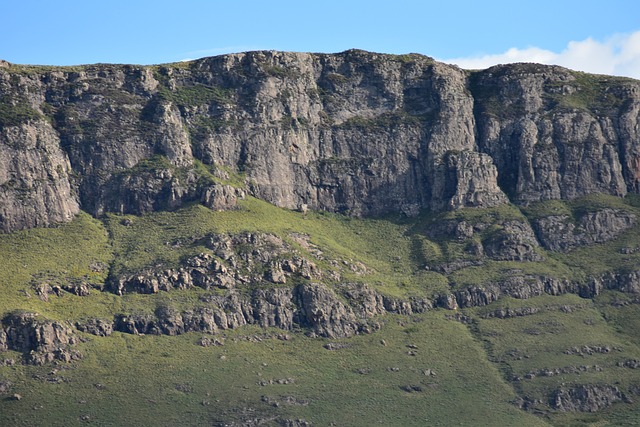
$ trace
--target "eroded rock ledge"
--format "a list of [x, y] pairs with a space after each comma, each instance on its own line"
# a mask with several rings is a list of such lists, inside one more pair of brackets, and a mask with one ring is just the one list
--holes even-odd
[[23, 360], [27, 363], [39, 365], [56, 361], [67, 362], [81, 358], [81, 354], [76, 350], [72, 346], [77, 344], [79, 340], [72, 325], [66, 322], [58, 322], [40, 318], [37, 313], [17, 312], [5, 316], [0, 323], [0, 351], [12, 350], [23, 353]]
[[533, 221], [533, 227], [543, 247], [553, 251], [566, 252], [577, 247], [606, 242], [614, 239], [622, 233], [635, 225], [638, 220], [634, 214], [619, 210], [607, 208], [586, 213], [576, 221], [567, 215], [551, 215]]
[[309, 283], [296, 286], [265, 289], [256, 289], [249, 293], [240, 293], [232, 290], [223, 296], [209, 295], [198, 308], [181, 311], [165, 306], [159, 307], [153, 314], [129, 315], [117, 315], [112, 329], [120, 332], [139, 334], [160, 334], [175, 335], [192, 331], [212, 333], [249, 324], [253, 324], [265, 327], [275, 327], [290, 331], [295, 330], [306, 331], [307, 335], [333, 338], [346, 337], [361, 333], [369, 333], [381, 327], [375, 320], [375, 316], [388, 312], [405, 313], [421, 312], [432, 307], [428, 301], [419, 301], [405, 302], [383, 297], [364, 285], [345, 285], [345, 293], [339, 295], [326, 286], [316, 283]]
[[596, 412], [604, 409], [617, 402], [631, 402], [630, 398], [627, 396], [616, 387], [609, 385], [588, 384], [572, 387], [562, 387], [555, 391], [552, 395], [549, 402], [551, 407], [560, 411], [579, 412]]

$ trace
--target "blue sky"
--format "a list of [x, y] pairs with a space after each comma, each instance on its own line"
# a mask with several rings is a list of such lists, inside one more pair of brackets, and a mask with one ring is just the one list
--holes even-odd
[[22, 0], [1, 0], [3, 18], [0, 27], [0, 58], [16, 63], [62, 65], [83, 64], [96, 62], [150, 64], [178, 61], [226, 53], [260, 49], [319, 52], [338, 52], [351, 48], [390, 53], [420, 53], [469, 68], [482, 68], [497, 63], [519, 61], [554, 63], [588, 71], [640, 77], [640, 0], [472, 1], [453, 0], [427, 1], [347, 1], [281, 1], [127, 0], [82, 1]]

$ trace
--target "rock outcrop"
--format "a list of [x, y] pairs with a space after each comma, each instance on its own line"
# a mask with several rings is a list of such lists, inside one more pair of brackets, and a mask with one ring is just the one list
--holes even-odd
[[546, 294], [555, 296], [569, 293], [576, 294], [584, 298], [592, 298], [607, 290], [614, 290], [625, 293], [636, 295], [640, 294], [640, 271], [633, 271], [629, 272], [609, 272], [598, 276], [590, 277], [581, 282], [539, 275], [522, 274], [521, 272], [516, 272], [502, 280], [489, 282], [481, 286], [470, 286], [456, 291], [448, 296], [441, 296], [437, 305], [447, 308], [468, 307], [475, 307], [487, 305], [505, 296], [521, 299], [527, 299], [532, 297]]
[[[485, 306], [505, 296], [522, 299], [543, 295], [577, 294], [589, 299], [608, 289], [640, 295], [640, 273], [636, 271], [613, 272], [591, 277], [580, 282], [543, 275], [526, 274], [519, 270], [508, 272], [502, 279], [489, 281], [481, 285], [457, 287], [454, 292], [420, 298], [400, 299], [383, 295], [364, 283], [345, 283], [341, 278], [341, 268], [353, 272], [366, 271], [366, 267], [344, 261], [328, 259], [302, 235], [294, 234], [288, 237], [305, 249], [296, 249], [286, 240], [273, 234], [244, 232], [236, 234], [211, 234], [197, 238], [196, 243], [210, 251], [185, 259], [181, 265], [171, 268], [159, 266], [131, 274], [110, 277], [107, 288], [119, 295], [130, 293], [152, 294], [171, 290], [197, 287], [214, 292], [193, 309], [180, 311], [165, 308], [143, 315], [119, 315], [112, 326], [109, 321], [95, 320], [78, 323], [78, 329], [98, 335], [108, 335], [113, 330], [131, 333], [174, 335], [192, 331], [209, 333], [251, 324], [288, 330], [302, 329], [313, 335], [328, 337], [345, 337], [375, 329], [374, 317], [387, 313], [411, 314], [423, 312], [437, 306], [450, 309]], [[451, 235], [455, 241], [480, 240], [481, 253], [492, 259], [524, 262], [541, 261], [533, 231], [524, 220], [508, 219], [491, 225], [481, 221], [447, 220], [429, 229], [432, 237], [438, 239]], [[529, 314], [533, 312], [495, 312], [494, 317], [509, 317]], [[331, 271], [319, 269], [311, 258], [330, 265]], [[366, 282], [366, 272], [361, 279]]]
[[0, 229], [5, 232], [21, 229], [67, 222], [73, 218], [80, 210], [72, 178], [73, 172], [67, 156], [61, 148], [58, 134], [45, 119], [32, 122], [22, 123], [11, 126], [0, 126]]
[[628, 397], [615, 386], [586, 384], [587, 385], [580, 385], [570, 388], [562, 387], [555, 391], [550, 399], [550, 404], [552, 408], [562, 411], [579, 412], [596, 412], [606, 408], [617, 402], [629, 402]]
[[164, 305], [157, 308], [154, 313], [117, 315], [112, 324], [103, 320], [91, 320], [78, 325], [78, 329], [97, 335], [109, 335], [112, 330], [135, 334], [153, 334], [176, 335], [188, 332], [214, 333], [251, 324], [267, 327], [274, 327], [289, 331], [296, 330], [306, 331], [307, 335], [334, 338], [347, 337], [362, 333], [369, 333], [379, 328], [373, 317], [386, 313], [410, 314], [424, 312], [434, 307], [429, 299], [402, 300], [381, 295], [365, 284], [344, 284], [335, 289], [319, 283], [310, 282], [292, 287], [268, 287], [242, 291], [231, 289], [222, 294], [212, 294], [202, 298], [200, 303], [194, 308], [180, 311], [173, 307]]
[[434, 222], [426, 231], [426, 236], [436, 241], [450, 241], [466, 244], [464, 254], [456, 260], [444, 265], [435, 265], [435, 269], [446, 274], [457, 269], [466, 267], [475, 263], [479, 264], [486, 259], [501, 261], [514, 261], [531, 262], [542, 261], [543, 257], [537, 252], [539, 245], [533, 230], [524, 217], [520, 219], [508, 219], [492, 218], [490, 223], [488, 219], [480, 220], [450, 219]]
[[[446, 173], [444, 177], [445, 183], [445, 200], [449, 200], [446, 208], [453, 210], [468, 207], [492, 207], [508, 203], [508, 199], [499, 187], [497, 183], [498, 172], [491, 158], [486, 154], [468, 151], [448, 152], [445, 161]], [[437, 205], [432, 206], [437, 209]]]
[[313, 262], [303, 256], [288, 243], [276, 235], [261, 233], [242, 233], [234, 235], [215, 234], [204, 237], [201, 243], [213, 252], [213, 254], [203, 253], [188, 259], [180, 267], [166, 269], [156, 268], [111, 279], [109, 289], [120, 295], [129, 292], [150, 294], [173, 289], [188, 289], [196, 286], [207, 290], [212, 288], [231, 289], [240, 286], [263, 284], [285, 284], [292, 278], [312, 279], [321, 277], [321, 273]]
[[215, 333], [221, 330], [234, 329], [247, 324], [255, 324], [264, 327], [276, 327], [284, 330], [303, 329], [313, 336], [332, 337], [347, 337], [362, 332], [371, 331], [366, 316], [356, 316], [351, 306], [344, 304], [335, 293], [325, 286], [315, 283], [310, 283], [289, 288], [256, 289], [248, 294], [231, 291], [222, 296], [210, 296], [198, 307], [192, 310], [178, 311], [171, 307], [161, 306], [153, 314], [141, 315], [117, 315], [114, 324], [114, 329], [121, 332], [139, 334], [157, 334], [176, 335], [191, 331]]
[[542, 245], [549, 250], [566, 252], [576, 247], [598, 243], [602, 243], [613, 239], [636, 224], [637, 220], [635, 214], [608, 208], [586, 213], [579, 220], [575, 221], [567, 215], [554, 215], [538, 218], [533, 222], [533, 226]]
[[2, 320], [0, 331], [0, 351], [7, 350], [13, 350], [23, 353], [25, 362], [38, 365], [56, 361], [68, 362], [81, 357], [80, 353], [72, 347], [79, 341], [71, 324], [43, 319], [39, 319], [38, 314], [25, 312], [16, 312], [5, 316]]
[[513, 64], [493, 67], [472, 75], [470, 87], [476, 101], [476, 118], [479, 132], [478, 143], [481, 149], [492, 157], [498, 169], [500, 187], [517, 203], [527, 204], [534, 201], [556, 199], [570, 199], [596, 192], [621, 196], [638, 190], [638, 154], [634, 147], [638, 140], [638, 129], [636, 125], [638, 119], [640, 90], [636, 81], [576, 73], [559, 67], [551, 67], [532, 64]]
[[537, 200], [568, 199], [597, 192], [619, 196], [640, 190], [638, 118], [640, 114], [640, 84], [635, 80], [582, 74], [558, 67], [524, 64], [501, 66], [470, 73], [419, 55], [392, 56], [353, 50], [334, 55], [274, 52], [250, 52], [203, 59], [186, 64], [153, 66], [93, 65], [71, 70], [63, 68], [34, 68], [9, 64], [0, 69], [0, 152], [4, 153], [0, 169], [0, 229], [8, 231], [69, 220], [80, 208], [96, 215], [106, 212], [138, 213], [176, 208], [191, 202], [201, 202], [215, 209], [227, 209], [239, 194], [225, 187], [221, 175], [237, 174], [236, 186], [245, 186], [248, 193], [282, 207], [319, 209], [356, 215], [379, 215], [395, 211], [413, 215], [421, 209], [444, 210], [465, 207], [491, 207], [511, 201], [525, 205]]

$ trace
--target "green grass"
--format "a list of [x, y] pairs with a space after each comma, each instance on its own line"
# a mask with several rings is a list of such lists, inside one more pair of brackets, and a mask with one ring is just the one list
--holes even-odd
[[268, 75], [279, 78], [284, 79], [293, 79], [300, 76], [300, 72], [294, 68], [275, 65], [262, 64], [262, 68]]
[[[583, 281], [590, 276], [597, 276], [610, 271], [627, 271], [635, 269], [640, 261], [640, 253], [622, 254], [623, 248], [635, 248], [640, 238], [640, 227], [635, 226], [625, 231], [617, 238], [607, 242], [580, 247], [565, 254], [561, 253], [546, 253], [547, 265], [564, 270], [564, 275], [578, 281]], [[637, 197], [631, 196], [624, 199], [608, 195], [596, 193], [570, 201], [546, 201], [534, 203], [523, 209], [529, 220], [533, 221], [547, 216], [558, 215], [566, 215], [576, 226], [585, 214], [608, 208], [622, 211], [633, 214], [640, 219], [640, 210], [637, 205]], [[568, 270], [573, 273], [567, 275]]]
[[[625, 331], [625, 327], [616, 326], [616, 314], [622, 314], [606, 304], [600, 304], [571, 295], [558, 297], [542, 296], [523, 301], [508, 298], [486, 307], [466, 310], [476, 318], [478, 336], [485, 342], [490, 358], [496, 362], [507, 378], [522, 377], [513, 384], [521, 395], [547, 402], [552, 391], [560, 387], [578, 384], [614, 384], [630, 396], [629, 387], [640, 384], [640, 371], [616, 366], [621, 361], [640, 358], [640, 348], [635, 340], [630, 340], [626, 334], [632, 331], [633, 324]], [[640, 412], [640, 405], [619, 403], [609, 410], [596, 414], [567, 414], [552, 412], [548, 408], [540, 407], [548, 420], [555, 425], [591, 425], [598, 422], [619, 425], [614, 420], [624, 420]], [[541, 310], [533, 315], [504, 319], [491, 318], [485, 319], [480, 316], [500, 307], [537, 307]], [[548, 369], [582, 366], [601, 366], [602, 371], [590, 369], [584, 372], [547, 376], [538, 374], [532, 379], [524, 378], [526, 374]], [[609, 345], [612, 350], [608, 353], [582, 354], [566, 354], [566, 350], [576, 347]], [[618, 319], [635, 319], [638, 313], [626, 313]], [[602, 307], [607, 309], [603, 318]]]
[[137, 175], [143, 173], [155, 172], [159, 170], [173, 170], [176, 168], [170, 162], [166, 156], [158, 154], [156, 154], [151, 157], [144, 159], [137, 163], [134, 167], [127, 169], [122, 170], [120, 173], [124, 175]]
[[338, 126], [341, 128], [348, 129], [358, 129], [363, 131], [372, 130], [378, 131], [392, 128], [400, 126], [404, 126], [419, 125], [421, 121], [419, 117], [407, 113], [399, 110], [394, 112], [386, 113], [373, 117], [353, 116]]
[[114, 302], [112, 297], [96, 290], [90, 298], [66, 294], [56, 302], [43, 302], [36, 296], [33, 286], [44, 282], [52, 284], [60, 284], [71, 281], [84, 281], [98, 286], [102, 284], [108, 272], [107, 267], [97, 272], [95, 267], [101, 265], [106, 267], [112, 260], [112, 251], [106, 231], [100, 222], [81, 212], [71, 223], [52, 228], [34, 229], [0, 235], [0, 270], [3, 274], [0, 278], [0, 311], [5, 313], [13, 309], [34, 310], [52, 319], [71, 319], [88, 315], [109, 313]]
[[[546, 77], [541, 97], [544, 102], [544, 109], [548, 112], [583, 110], [598, 114], [609, 112], [616, 114], [624, 105], [625, 98], [624, 89], [629, 83], [634, 83], [633, 79], [585, 73], [576, 71], [564, 70], [564, 78], [552, 81]], [[516, 64], [512, 66], [492, 69], [489, 85], [484, 81], [486, 70], [469, 72], [469, 87], [476, 100], [476, 107], [480, 113], [505, 119], [516, 119], [525, 114], [525, 106], [522, 102], [522, 98], [513, 93], [507, 92], [509, 85], [501, 85], [493, 83], [504, 77], [508, 73], [516, 76], [518, 72], [529, 74], [541, 74], [548, 72], [548, 68], [535, 64]]]
[[528, 275], [548, 277], [552, 277], [560, 279], [571, 278], [575, 277], [573, 270], [555, 259], [550, 257], [540, 262], [489, 261], [485, 261], [481, 266], [473, 266], [458, 270], [452, 273], [449, 277], [454, 289], [461, 289], [470, 286], [481, 286], [488, 283], [498, 283], [515, 274], [520, 275]]
[[199, 116], [190, 123], [189, 131], [193, 138], [200, 140], [205, 138], [210, 134], [221, 131], [223, 129], [238, 129], [238, 122], [235, 120], [227, 120], [216, 117], [204, 116]]
[[199, 84], [194, 86], [182, 86], [175, 89], [177, 90], [171, 90], [163, 86], [159, 88], [158, 93], [161, 99], [164, 99], [185, 107], [202, 105], [214, 103], [221, 104], [228, 104], [233, 102], [233, 91], [217, 87]]
[[[607, 242], [581, 247], [564, 254], [552, 254], [556, 260], [568, 266], [577, 273], [576, 278], [580, 279], [589, 276], [595, 276], [612, 271], [626, 271], [635, 270], [640, 262], [640, 253], [622, 254], [623, 248], [636, 248], [640, 239], [640, 227], [635, 226], [625, 231], [617, 238]], [[620, 199], [602, 195], [595, 195], [572, 202], [569, 206], [572, 208], [573, 218], [578, 218], [586, 213], [607, 207], [626, 211], [634, 214], [640, 219], [640, 210], [625, 203]]]
[[[107, 215], [106, 224], [112, 238], [116, 258], [113, 269], [114, 273], [134, 272], [160, 264], [168, 267], [177, 266], [181, 259], [206, 250], [196, 242], [209, 233], [232, 233], [260, 231], [279, 235], [285, 238], [293, 232], [308, 234], [311, 242], [319, 246], [330, 259], [360, 262], [368, 267], [369, 273], [364, 278], [344, 269], [345, 278], [360, 281], [365, 280], [384, 293], [397, 296], [426, 295], [446, 289], [446, 281], [442, 275], [426, 271], [414, 265], [411, 241], [404, 236], [408, 226], [386, 220], [364, 219], [354, 219], [334, 214], [313, 212], [305, 214], [281, 209], [254, 198], [248, 198], [240, 203], [240, 209], [234, 211], [212, 212], [198, 204], [173, 213], [154, 213], [140, 217], [112, 215]], [[128, 219], [132, 225], [124, 225], [124, 219]]]
[[[623, 86], [627, 82], [633, 82], [632, 79], [585, 73], [584, 72], [570, 71], [575, 80], [568, 84], [573, 88], [573, 92], [562, 96], [555, 95], [551, 97], [561, 108], [578, 109], [587, 110], [596, 112], [616, 110], [622, 106], [623, 98], [616, 95], [610, 88]], [[565, 85], [568, 83], [564, 82], [561, 84]]]
[[475, 208], [464, 208], [446, 212], [435, 216], [432, 220], [432, 222], [452, 219], [468, 221], [473, 224], [478, 223], [493, 223], [497, 221], [514, 220], [520, 220], [524, 219], [524, 215], [516, 205], [504, 204], [496, 207], [483, 209]]
[[[560, 414], [542, 406], [539, 419], [509, 403], [519, 395], [547, 401], [550, 393], [562, 384], [613, 383], [627, 393], [631, 386], [640, 385], [640, 372], [616, 366], [623, 359], [640, 359], [640, 311], [632, 296], [608, 291], [591, 301], [570, 294], [557, 297], [546, 295], [525, 300], [505, 298], [487, 306], [459, 311], [474, 321], [469, 326], [445, 318], [455, 313], [438, 309], [416, 316], [385, 315], [375, 319], [383, 325], [377, 333], [338, 340], [348, 347], [331, 352], [322, 347], [328, 341], [293, 332], [287, 342], [272, 337], [281, 332], [249, 326], [217, 335], [226, 345], [203, 348], [195, 344], [202, 335], [191, 333], [176, 337], [115, 334], [104, 339], [87, 335], [78, 348], [85, 355], [84, 360], [56, 367], [13, 366], [0, 366], [0, 381], [12, 381], [12, 392], [24, 396], [20, 402], [0, 397], [0, 425], [42, 425], [42, 414], [46, 413], [48, 425], [80, 425], [86, 415], [96, 425], [152, 425], [211, 424], [242, 419], [245, 412], [255, 417], [303, 418], [317, 425], [526, 425], [630, 425], [640, 412], [640, 404], [619, 404], [597, 414]], [[466, 221], [472, 224], [496, 224], [508, 220], [524, 221], [563, 211], [576, 219], [588, 211], [609, 207], [639, 214], [635, 201], [596, 195], [565, 203], [547, 202], [532, 205], [522, 212], [512, 205], [489, 209], [470, 209], [415, 218], [358, 219], [322, 212], [294, 213], [248, 196], [235, 211], [213, 212], [197, 204], [172, 212], [160, 212], [137, 216], [108, 214], [101, 222], [83, 213], [69, 224], [0, 235], [0, 310], [2, 314], [18, 309], [36, 311], [48, 319], [77, 321], [89, 317], [110, 318], [119, 313], [151, 313], [162, 305], [185, 311], [200, 305], [204, 289], [164, 292], [154, 295], [127, 294], [121, 297], [94, 289], [88, 297], [50, 295], [48, 303], [37, 298], [33, 286], [46, 281], [53, 284], [84, 280], [100, 288], [110, 271], [94, 267], [109, 264], [114, 277], [155, 266], [176, 267], [184, 258], [208, 250], [197, 243], [209, 233], [265, 232], [278, 235], [324, 270], [334, 269], [329, 260], [337, 260], [343, 282], [365, 282], [384, 294], [402, 298], [447, 293], [466, 286], [501, 280], [515, 273], [574, 279], [640, 263], [639, 254], [621, 255], [620, 248], [638, 245], [640, 225], [612, 241], [575, 250], [565, 255], [543, 252], [544, 263], [487, 261], [481, 266], [463, 268], [447, 276], [423, 269], [425, 264], [453, 259], [459, 251], [452, 239], [429, 240], [427, 230], [443, 221]], [[512, 381], [513, 377], [548, 368], [562, 367], [599, 364], [604, 370]], [[486, 318], [487, 314], [499, 308], [538, 307], [537, 314], [507, 319]], [[585, 345], [610, 345], [615, 351], [587, 356], [565, 354], [566, 349]], [[314, 258], [291, 234], [303, 234], [323, 252], [323, 259]], [[220, 183], [215, 166], [195, 164], [202, 178]], [[258, 385], [261, 380], [295, 378], [294, 384]], [[365, 275], [351, 271], [343, 262], [364, 264]], [[286, 395], [309, 404], [287, 405]], [[149, 168], [164, 164], [160, 158], [149, 160]], [[261, 342], [248, 342], [246, 336], [264, 336]], [[0, 357], [19, 359], [20, 355], [8, 351]], [[230, 174], [229, 181], [240, 183], [243, 177]], [[422, 391], [406, 392], [406, 386], [418, 386]], [[426, 369], [434, 370], [436, 376], [424, 376]], [[52, 377], [63, 378], [62, 382], [49, 382]]]
[[595, 299], [595, 301], [606, 320], [610, 323], [617, 333], [625, 337], [625, 339], [634, 343], [635, 345], [640, 346], [640, 337], [637, 332], [640, 328], [640, 306], [634, 302], [631, 296], [614, 291], [605, 291]]
[[9, 69], [12, 74], [18, 74], [26, 76], [31, 76], [39, 74], [54, 72], [80, 72], [85, 70], [87, 66], [60, 66], [38, 65], [29, 65], [15, 64], [11, 63], [9, 66]]
[[[217, 421], [241, 420], [247, 408], [251, 418], [276, 417], [283, 419], [304, 419], [320, 426], [332, 424], [356, 426], [391, 425], [543, 426], [544, 422], [515, 408], [508, 402], [515, 397], [513, 390], [503, 382], [498, 371], [486, 359], [484, 351], [462, 324], [444, 319], [441, 311], [416, 317], [388, 316], [383, 331], [346, 340], [347, 348], [331, 351], [322, 348], [327, 341], [295, 335], [288, 342], [266, 337], [260, 342], [247, 342], [243, 337], [272, 332], [250, 327], [226, 334], [224, 346], [203, 348], [194, 344], [200, 335], [188, 334], [179, 337], [115, 335], [107, 338], [90, 338], [80, 349], [88, 356], [70, 369], [61, 369], [54, 376], [66, 379], [59, 384], [47, 382], [51, 368], [42, 369], [33, 367], [0, 368], [0, 375], [16, 384], [15, 391], [23, 396], [21, 401], [0, 400], [0, 424], [15, 426], [42, 425], [42, 414], [47, 414], [46, 426], [70, 426], [83, 424], [81, 417], [88, 415], [91, 423], [102, 425], [211, 425]], [[293, 405], [282, 403], [277, 408], [268, 402], [283, 401], [285, 396], [291, 396], [308, 405]], [[259, 385], [260, 381], [294, 378], [293, 384]], [[410, 393], [401, 388], [410, 385], [422, 387], [423, 391]], [[416, 345], [415, 355], [409, 355], [407, 345]], [[435, 376], [423, 375], [427, 368], [435, 372]], [[42, 375], [44, 380], [32, 380], [34, 374]], [[462, 405], [465, 410], [451, 410]]]
[[533, 221], [534, 220], [549, 216], [559, 216], [566, 215], [573, 219], [574, 213], [566, 201], [558, 200], [549, 200], [547, 201], [535, 202], [523, 209], [529, 219]]

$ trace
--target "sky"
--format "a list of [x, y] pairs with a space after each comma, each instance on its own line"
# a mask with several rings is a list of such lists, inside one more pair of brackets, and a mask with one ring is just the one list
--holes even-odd
[[535, 62], [560, 65], [583, 71], [640, 78], [640, 0], [539, 0], [535, 1], [399, 0], [388, 1], [368, 0], [281, 1], [277, 0], [218, 1], [192, 0], [102, 0], [0, 0], [2, 19], [0, 26], [0, 59], [19, 64], [70, 65], [97, 63], [157, 64], [252, 50], [273, 50], [334, 53], [353, 48], [392, 54], [419, 53], [466, 68], [485, 68], [499, 63], [518, 62]]

